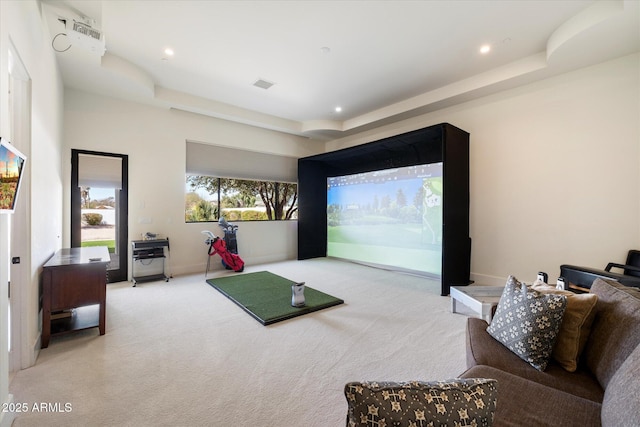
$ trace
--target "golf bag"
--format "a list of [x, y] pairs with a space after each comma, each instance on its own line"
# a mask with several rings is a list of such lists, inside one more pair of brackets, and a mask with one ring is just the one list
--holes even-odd
[[[238, 254], [238, 250], [237, 241], [236, 235], [238, 227], [237, 225], [230, 224], [222, 217], [218, 220], [218, 224], [224, 233], [224, 243], [225, 241], [227, 251], [233, 254]], [[227, 269], [234, 269], [226, 263], [224, 259], [222, 259], [222, 265]]]
[[229, 224], [225, 219], [221, 217], [218, 222], [219, 228], [220, 226], [224, 233], [224, 240], [226, 244], [228, 251], [234, 254], [238, 254], [237, 240], [236, 235], [238, 229], [238, 225]]
[[227, 248], [226, 244], [224, 240], [216, 236], [212, 239], [210, 239], [210, 245], [208, 255], [211, 256], [218, 254], [221, 258], [226, 268], [234, 270], [236, 272], [242, 272], [244, 269], [244, 262], [239, 255], [230, 252]]

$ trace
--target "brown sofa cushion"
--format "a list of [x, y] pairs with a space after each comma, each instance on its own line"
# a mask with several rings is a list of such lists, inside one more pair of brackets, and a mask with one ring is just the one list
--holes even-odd
[[573, 372], [577, 369], [578, 361], [579, 357], [583, 350], [589, 337], [593, 320], [595, 316], [595, 308], [597, 301], [597, 295], [589, 293], [581, 294], [577, 294], [570, 291], [560, 290], [554, 286], [546, 284], [535, 284], [531, 287], [537, 291], [548, 294], [549, 293], [563, 295], [567, 296], [567, 304], [555, 345], [552, 352], [552, 357], [564, 368], [568, 371]]
[[583, 353], [585, 364], [596, 377], [605, 390], [613, 376], [625, 360], [640, 343], [640, 292], [634, 289], [628, 289], [616, 283], [610, 283], [601, 279], [596, 279], [591, 286], [591, 293], [598, 295], [598, 302], [596, 306], [596, 314], [590, 335]]
[[[502, 427], [543, 426], [600, 426], [601, 405], [596, 402], [573, 395], [556, 389], [532, 382], [517, 376], [489, 366], [479, 365], [468, 370], [460, 376], [464, 378], [472, 378], [477, 377], [497, 379], [498, 396], [494, 418], [494, 425]], [[570, 375], [567, 371], [559, 368]]]
[[640, 395], [640, 346], [638, 346], [624, 362], [612, 378], [605, 392], [602, 407], [602, 423], [606, 426], [623, 426], [633, 422], [640, 420], [640, 405], [638, 405], [637, 400]]
[[430, 425], [443, 426], [464, 425], [491, 426], [496, 405], [496, 380], [477, 379], [453, 379], [444, 381], [422, 382], [351, 382], [346, 385], [344, 390], [348, 405], [347, 426], [405, 426]]
[[466, 347], [467, 367], [470, 368], [476, 365], [487, 365], [526, 379], [554, 388], [597, 402], [602, 402], [604, 391], [594, 376], [581, 366], [574, 372], [568, 372], [553, 360], [549, 364], [546, 370], [542, 372], [537, 370], [510, 351], [499, 342], [492, 338], [486, 330], [488, 325], [484, 320], [477, 318], [469, 318], [467, 322], [466, 339]]

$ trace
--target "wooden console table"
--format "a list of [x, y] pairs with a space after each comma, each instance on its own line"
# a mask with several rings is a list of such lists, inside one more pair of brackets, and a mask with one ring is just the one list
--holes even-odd
[[[48, 347], [51, 335], [77, 330], [98, 327], [100, 335], [104, 335], [106, 319], [106, 296], [107, 268], [110, 258], [107, 247], [79, 247], [73, 248], [61, 249], [54, 254], [43, 267], [42, 278], [42, 305], [43, 309], [42, 348]], [[52, 320], [52, 313], [59, 318]]]

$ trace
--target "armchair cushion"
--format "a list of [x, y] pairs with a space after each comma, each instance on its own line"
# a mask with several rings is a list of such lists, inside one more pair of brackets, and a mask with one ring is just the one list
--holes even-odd
[[345, 385], [345, 394], [348, 404], [347, 427], [366, 426], [404, 426], [427, 425], [440, 426], [463, 425], [491, 426], [496, 407], [497, 391], [497, 381], [492, 379], [469, 378], [432, 382], [351, 382]]

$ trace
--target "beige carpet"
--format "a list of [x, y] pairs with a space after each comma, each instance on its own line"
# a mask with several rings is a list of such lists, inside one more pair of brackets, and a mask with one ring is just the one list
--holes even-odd
[[[53, 338], [49, 348], [42, 350], [35, 366], [17, 373], [10, 386], [15, 402], [59, 404], [60, 412], [48, 413], [29, 412], [18, 416], [13, 426], [228, 426], [308, 427], [344, 426], [347, 406], [343, 393], [344, 383], [355, 380], [431, 380], [455, 377], [465, 370], [464, 343], [466, 316], [450, 313], [450, 297], [439, 297], [440, 283], [415, 276], [390, 272], [335, 260], [321, 258], [247, 267], [246, 272], [267, 270], [343, 299], [345, 304], [265, 327], [261, 325], [204, 281], [204, 274], [177, 277], [167, 283], [162, 281], [142, 283], [135, 288], [126, 282], [107, 286], [107, 335], [99, 336], [96, 328], [75, 334]], [[208, 276], [236, 274], [228, 271], [218, 271]]]

